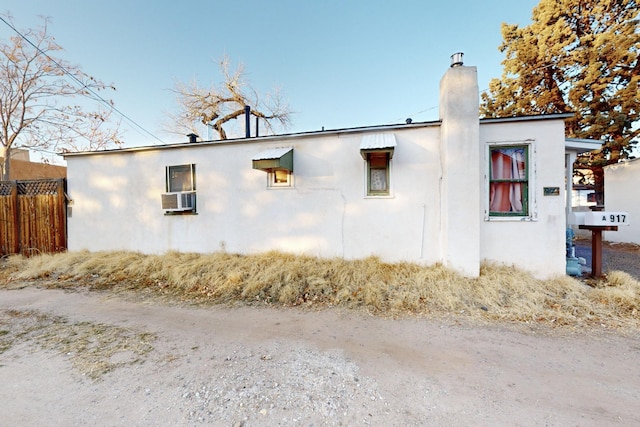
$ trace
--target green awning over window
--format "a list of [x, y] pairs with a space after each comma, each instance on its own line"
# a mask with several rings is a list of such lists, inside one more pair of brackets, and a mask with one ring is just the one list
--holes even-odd
[[363, 135], [360, 146], [360, 150], [362, 157], [366, 160], [368, 153], [379, 152], [386, 152], [390, 154], [389, 158], [393, 157], [394, 150], [396, 146], [396, 139], [394, 133], [374, 133], [376, 134]]
[[275, 170], [285, 170], [293, 173], [293, 147], [283, 147], [281, 148], [274, 148], [263, 151], [256, 155], [252, 158], [253, 168], [269, 172]]

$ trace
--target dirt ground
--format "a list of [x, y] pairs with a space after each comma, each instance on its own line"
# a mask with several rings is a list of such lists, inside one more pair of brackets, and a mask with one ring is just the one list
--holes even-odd
[[55, 426], [87, 425], [170, 426], [213, 425], [217, 426], [362, 425], [388, 426], [519, 425], [640, 426], [640, 332], [628, 331], [544, 329], [533, 325], [469, 325], [460, 320], [388, 319], [334, 309], [307, 311], [297, 309], [180, 307], [116, 298], [107, 294], [24, 287], [0, 292], [0, 426], [50, 425]]

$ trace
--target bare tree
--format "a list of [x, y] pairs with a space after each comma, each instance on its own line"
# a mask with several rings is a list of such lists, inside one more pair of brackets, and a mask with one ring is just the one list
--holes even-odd
[[201, 87], [196, 79], [187, 83], [179, 82], [175, 83], [174, 91], [179, 108], [177, 114], [169, 115], [174, 129], [166, 129], [175, 133], [177, 128], [185, 132], [196, 132], [195, 123], [201, 123], [216, 130], [220, 139], [227, 139], [227, 133], [223, 127], [231, 121], [243, 115], [247, 106], [251, 108], [251, 115], [261, 119], [268, 133], [275, 133], [274, 125], [279, 125], [286, 129], [290, 123], [291, 112], [283, 101], [278, 90], [266, 95], [263, 101], [253, 88], [244, 80], [244, 68], [242, 63], [232, 72], [229, 58], [225, 56], [220, 61], [219, 65], [224, 81], [220, 86], [213, 85], [209, 88]]
[[[16, 30], [11, 17], [7, 16], [0, 19], [17, 33], [8, 40], [0, 40], [0, 109], [1, 131], [0, 140], [4, 150], [4, 158], [2, 166], [2, 180], [9, 178], [11, 151], [18, 148], [46, 151], [74, 151], [103, 149], [113, 144], [118, 146], [122, 143], [118, 137], [118, 126], [109, 127], [108, 121], [114, 104], [102, 98], [97, 92], [108, 89], [115, 90], [113, 86], [107, 85], [86, 74], [77, 66], [70, 64], [57, 56], [62, 49], [48, 33], [48, 19], [44, 18], [41, 27], [20, 32]], [[88, 111], [86, 100], [96, 101], [103, 106], [96, 111]]]

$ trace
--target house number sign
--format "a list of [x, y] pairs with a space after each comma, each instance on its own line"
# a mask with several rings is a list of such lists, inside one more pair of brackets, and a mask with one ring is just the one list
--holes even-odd
[[620, 226], [629, 225], [629, 216], [628, 212], [598, 211], [592, 212], [572, 212], [569, 216], [568, 220], [569, 224], [593, 226]]
[[627, 215], [624, 213], [610, 213], [607, 217], [606, 215], [600, 220], [606, 221], [609, 223], [623, 224], [626, 223], [626, 219]]
[[585, 221], [585, 225], [601, 225], [605, 226], [610, 225], [629, 225], [629, 216], [627, 212], [617, 212], [598, 211], [594, 212], [590, 212], [586, 214]]

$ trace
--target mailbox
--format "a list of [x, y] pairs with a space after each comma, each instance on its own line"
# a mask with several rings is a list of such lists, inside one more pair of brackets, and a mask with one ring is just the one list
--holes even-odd
[[629, 216], [627, 212], [599, 211], [594, 211], [590, 212], [575, 212], [570, 214], [568, 220], [569, 224], [578, 225], [580, 229], [592, 230], [592, 274], [595, 278], [602, 276], [602, 233], [605, 231], [618, 231], [618, 226], [629, 225]]
[[592, 212], [574, 212], [569, 215], [569, 223], [573, 225], [602, 226], [620, 226], [629, 225], [629, 216], [627, 212], [597, 211]]

